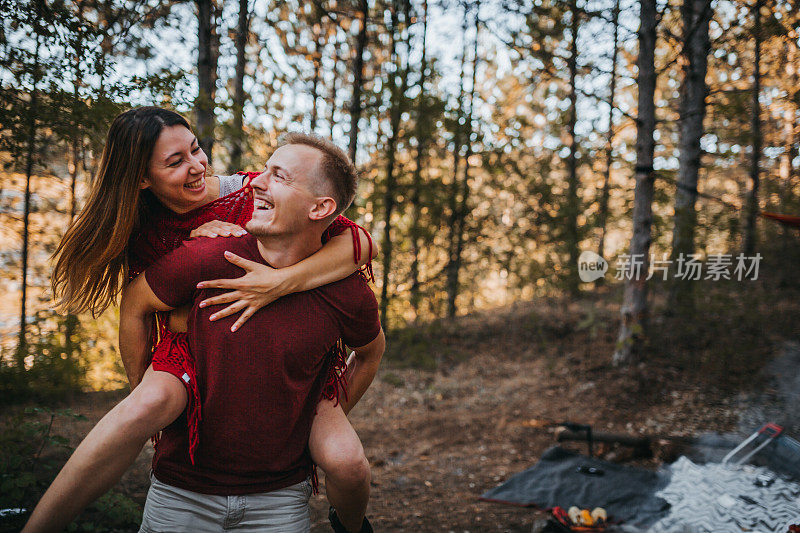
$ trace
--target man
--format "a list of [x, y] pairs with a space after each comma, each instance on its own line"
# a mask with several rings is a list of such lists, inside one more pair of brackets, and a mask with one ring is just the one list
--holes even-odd
[[[245, 259], [281, 268], [296, 263], [320, 249], [322, 232], [351, 201], [355, 193], [355, 172], [346, 155], [332, 143], [313, 136], [290, 133], [269, 160], [264, 171], [252, 181], [255, 209], [245, 237], [192, 240], [154, 264], [126, 288], [126, 303], [120, 314], [120, 348], [126, 359], [147, 357], [151, 313], [192, 303], [186, 340], [188, 354], [192, 354], [202, 402], [202, 419], [198, 426], [199, 441], [190, 446], [185, 414], [165, 429], [153, 460], [153, 480], [146, 504], [141, 531], [217, 531], [228, 529], [303, 531], [309, 530], [308, 501], [311, 489], [308, 480], [312, 467], [307, 448], [312, 422], [340, 337], [356, 351], [347, 372], [348, 388], [343, 407], [345, 413], [358, 401], [375, 376], [385, 343], [377, 316], [377, 302], [364, 281], [356, 275], [312, 291], [287, 296], [260, 310], [233, 335], [231, 318], [209, 322], [211, 311], [198, 303], [220, 291], [196, 288], [204, 280], [238, 276], [239, 269], [223, 257], [227, 250]], [[340, 522], [334, 514], [331, 523], [340, 530], [346, 521], [351, 529], [362, 523], [368, 488], [364, 494], [354, 496]], [[91, 459], [129, 454], [138, 447], [122, 440], [96, 442], [114, 442], [113, 451], [85, 445], [81, 455]], [[120, 416], [139, 424], [140, 416], [127, 414], [124, 400], [92, 430], [103, 433], [105, 420]], [[47, 493], [54, 492], [53, 501], [63, 500], [75, 487], [55, 483]], [[28, 525], [32, 531], [51, 530], [42, 518], [48, 512], [35, 513]], [[165, 405], [164, 412], [180, 412], [186, 397], [173, 399], [177, 406]], [[103, 492], [86, 482], [84, 494]], [[111, 469], [92, 464], [88, 471], [104, 470], [102, 477]], [[168, 421], [146, 421], [161, 427], [175, 417], [165, 415]], [[151, 434], [131, 426], [131, 433]]]

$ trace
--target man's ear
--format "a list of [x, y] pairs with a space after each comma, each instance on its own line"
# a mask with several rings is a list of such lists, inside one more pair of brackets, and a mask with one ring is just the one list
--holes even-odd
[[139, 189], [142, 190], [149, 188], [151, 185], [149, 178], [145, 177], [143, 177], [139, 185]]
[[328, 218], [335, 212], [337, 207], [336, 202], [332, 197], [317, 197], [314, 205], [309, 213], [309, 218], [312, 220], [322, 220]]

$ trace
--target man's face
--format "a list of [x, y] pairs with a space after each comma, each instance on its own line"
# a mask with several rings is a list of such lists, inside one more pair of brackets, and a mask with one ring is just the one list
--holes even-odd
[[312, 220], [309, 216], [316, 203], [317, 195], [313, 192], [314, 175], [318, 170], [323, 154], [315, 148], [304, 145], [290, 145], [280, 146], [266, 163], [264, 171], [251, 181], [254, 192], [254, 210], [252, 218], [245, 226], [252, 235], [261, 236], [296, 233], [303, 230]]

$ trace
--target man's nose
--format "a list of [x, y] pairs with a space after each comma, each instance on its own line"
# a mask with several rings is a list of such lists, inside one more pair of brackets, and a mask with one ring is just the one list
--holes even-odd
[[251, 180], [251, 185], [256, 188], [262, 189], [266, 189], [269, 184], [270, 179], [269, 172], [265, 170]]

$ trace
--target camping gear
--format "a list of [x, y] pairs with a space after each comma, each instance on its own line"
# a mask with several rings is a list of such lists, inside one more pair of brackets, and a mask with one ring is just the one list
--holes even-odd
[[782, 476], [789, 478], [800, 483], [800, 443], [784, 433], [772, 440], [771, 445], [753, 458], [755, 464], [766, 467]]
[[572, 441], [587, 442], [589, 447], [589, 455], [592, 456], [592, 446], [594, 442], [611, 443], [626, 446], [633, 448], [638, 456], [647, 457], [652, 456], [651, 446], [652, 438], [645, 436], [632, 436], [620, 434], [601, 432], [592, 432], [591, 426], [585, 425], [571, 424], [562, 423], [560, 428], [556, 433], [557, 442]]
[[[536, 465], [511, 477], [502, 484], [484, 493], [479, 499], [486, 501], [549, 509], [557, 507], [567, 509], [573, 506], [583, 509], [605, 508], [607, 515], [607, 520], [617, 522], [621, 521], [645, 524], [656, 521], [663, 516], [668, 508], [666, 501], [655, 496], [656, 491], [666, 485], [668, 479], [659, 473], [639, 468], [620, 465], [587, 456], [557, 446], [546, 450]], [[590, 468], [603, 472], [603, 476], [583, 473]]]
[[760, 451], [770, 444], [777, 437], [782, 433], [783, 429], [782, 427], [772, 423], [767, 423], [732, 450], [723, 458], [722, 463], [727, 464], [738, 465], [743, 464]]

